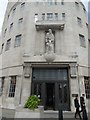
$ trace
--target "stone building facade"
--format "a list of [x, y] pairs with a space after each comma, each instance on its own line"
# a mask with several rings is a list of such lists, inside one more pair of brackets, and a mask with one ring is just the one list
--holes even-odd
[[84, 93], [86, 100], [86, 104], [90, 95], [90, 91], [87, 87], [87, 82], [89, 82], [88, 63], [88, 24], [87, 13], [84, 6], [82, 2], [78, 0], [74, 0], [73, 2], [60, 1], [52, 0], [48, 1], [41, 0], [43, 1], [29, 2], [9, 2], [7, 8], [3, 25], [2, 30], [2, 40], [0, 46], [1, 51], [0, 56], [0, 83], [1, 91], [0, 100], [2, 97], [2, 106], [1, 104], [2, 109], [16, 109], [20, 106], [23, 107], [27, 99], [31, 94], [35, 94], [39, 96], [42, 100], [43, 105], [45, 110], [58, 110], [58, 106], [62, 108], [63, 110], [68, 111], [74, 111], [74, 105], [73, 101], [76, 94], [80, 96]]

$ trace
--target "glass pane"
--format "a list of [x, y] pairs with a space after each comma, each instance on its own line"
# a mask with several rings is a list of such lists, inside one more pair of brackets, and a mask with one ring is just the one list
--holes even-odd
[[67, 103], [67, 84], [65, 84], [63, 85], [64, 95], [64, 103]]
[[62, 84], [59, 84], [59, 102], [62, 103]]
[[67, 69], [51, 68], [44, 68], [46, 69], [42, 68], [38, 69], [37, 68], [33, 70], [33, 80], [67, 80], [68, 79], [67, 70]]

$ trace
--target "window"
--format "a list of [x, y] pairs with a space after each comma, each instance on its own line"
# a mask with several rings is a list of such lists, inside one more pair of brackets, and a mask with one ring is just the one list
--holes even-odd
[[15, 38], [15, 43], [14, 47], [19, 47], [21, 44], [21, 39], [22, 35], [20, 34], [21, 35], [17, 35]]
[[52, 20], [53, 18], [53, 13], [47, 13], [47, 20]]
[[10, 40], [7, 40], [5, 52], [6, 51], [10, 49], [11, 39], [9, 39]]
[[48, 5], [52, 5], [53, 4], [52, 0], [47, 0]]
[[7, 19], [9, 19], [10, 15], [8, 15]]
[[22, 23], [23, 22], [23, 18], [20, 18], [18, 21], [18, 23]]
[[16, 82], [16, 76], [12, 76], [11, 78], [10, 85], [9, 93], [9, 97], [14, 97], [15, 95]]
[[77, 21], [79, 26], [83, 25], [82, 24], [82, 22], [81, 18], [77, 17]]
[[57, 0], [55, 0], [55, 5], [59, 4], [57, 2]]
[[61, 5], [64, 5], [64, 0], [61, 0]]
[[0, 92], [0, 95], [2, 95], [4, 86], [4, 83], [5, 77], [2, 77], [1, 80]]
[[4, 42], [1, 47], [1, 54], [2, 54], [4, 47]]
[[86, 23], [86, 27], [88, 28], [88, 23]]
[[80, 46], [85, 47], [86, 46], [85, 43], [85, 37], [83, 35], [79, 34], [80, 44]]
[[13, 23], [11, 23], [10, 26], [10, 31], [13, 27]]
[[89, 99], [90, 99], [90, 77], [84, 77], [85, 90], [86, 94], [86, 98]]
[[25, 4], [25, 2], [21, 3], [21, 8], [24, 8]]
[[7, 31], [7, 27], [4, 31], [4, 37]]
[[13, 13], [15, 13], [16, 9], [15, 7], [13, 10]]
[[36, 12], [35, 17], [35, 22], [38, 21], [38, 14]]
[[45, 20], [45, 13], [42, 13], [42, 20]]
[[77, 2], [75, 2], [76, 7], [79, 7], [79, 3]]
[[84, 6], [83, 9], [85, 13], [86, 11], [85, 7]]
[[62, 13], [62, 20], [65, 20], [65, 13]]
[[55, 13], [55, 20], [58, 20], [58, 13]]

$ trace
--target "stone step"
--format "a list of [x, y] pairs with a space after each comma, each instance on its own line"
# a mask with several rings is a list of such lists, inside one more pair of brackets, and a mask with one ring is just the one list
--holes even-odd
[[[59, 114], [59, 112], [57, 111], [44, 111], [44, 113], [42, 113], [42, 117], [45, 118], [58, 118]], [[74, 118], [74, 113], [68, 111], [66, 112], [67, 111], [63, 112], [63, 117], [66, 118]]]

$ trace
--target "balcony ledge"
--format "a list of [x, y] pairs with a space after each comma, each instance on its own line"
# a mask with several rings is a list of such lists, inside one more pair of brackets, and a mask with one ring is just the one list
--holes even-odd
[[63, 30], [65, 25], [65, 21], [57, 20], [39, 20], [35, 22], [35, 23], [36, 30], [44, 30], [47, 29], [45, 30], [50, 29], [54, 29]]

